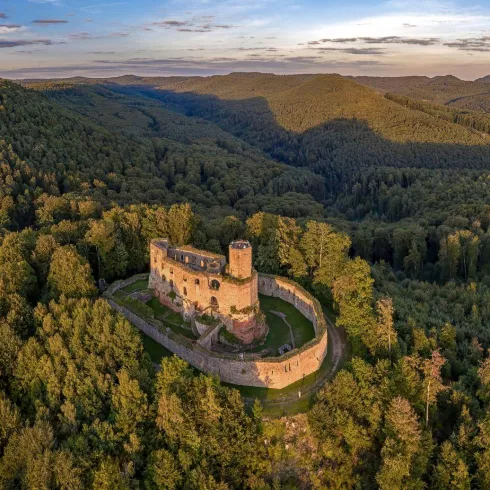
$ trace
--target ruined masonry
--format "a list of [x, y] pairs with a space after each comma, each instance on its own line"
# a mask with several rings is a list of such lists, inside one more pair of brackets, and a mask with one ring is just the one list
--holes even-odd
[[188, 247], [171, 247], [166, 239], [152, 240], [150, 248], [151, 272], [148, 287], [154, 290], [161, 303], [181, 313], [186, 320], [195, 320], [204, 315], [220, 319], [229, 331], [244, 344], [249, 344], [267, 335], [267, 327], [260, 313], [258, 295], [258, 274], [252, 267], [252, 247], [248, 241], [233, 241], [229, 247], [229, 265], [224, 256]]

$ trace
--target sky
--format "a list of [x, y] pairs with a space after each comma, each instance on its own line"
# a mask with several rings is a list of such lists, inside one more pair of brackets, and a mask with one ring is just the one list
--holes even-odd
[[152, 0], [0, 0], [0, 78], [45, 78], [78, 76], [107, 77], [128, 74], [156, 76], [225, 74], [238, 71], [254, 71], [280, 73], [338, 73], [344, 75], [394, 76], [417, 75], [435, 76], [451, 74], [463, 79], [470, 80], [490, 74], [490, 1], [401, 0]]

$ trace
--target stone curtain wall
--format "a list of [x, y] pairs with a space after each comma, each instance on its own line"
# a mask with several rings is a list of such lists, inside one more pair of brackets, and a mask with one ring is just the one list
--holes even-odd
[[253, 355], [242, 354], [225, 354], [212, 352], [198, 343], [183, 339], [171, 332], [160, 332], [158, 323], [143, 319], [110, 297], [119, 287], [110, 289], [111, 293], [107, 297], [112, 307], [122, 314], [140, 330], [201, 371], [218, 376], [224, 382], [239, 385], [280, 389], [300, 380], [319, 369], [326, 355], [328, 342], [326, 324], [318, 301], [298, 285], [283, 278], [259, 274], [259, 289], [262, 294], [280, 297], [294, 305], [314, 323], [317, 334], [316, 338], [297, 350], [292, 351], [279, 358], [271, 358], [253, 359]]
[[326, 323], [320, 306], [318, 300], [296, 283], [282, 277], [264, 274], [259, 274], [259, 293], [268, 296], [278, 297], [291, 304], [313, 323], [315, 330], [317, 336], [322, 328], [326, 329]]

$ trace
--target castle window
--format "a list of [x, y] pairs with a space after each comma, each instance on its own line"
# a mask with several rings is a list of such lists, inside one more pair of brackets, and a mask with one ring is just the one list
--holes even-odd
[[205, 267], [205, 263], [204, 260], [201, 260], [200, 263], [201, 268], [204, 268]]
[[173, 268], [170, 268], [170, 274], [173, 274]]
[[181, 255], [181, 261], [184, 262], [184, 257], [185, 259], [184, 255]]
[[167, 280], [165, 274], [161, 274], [163, 275], [161, 277], [163, 282], [167, 282], [165, 281]]
[[187, 295], [187, 290], [184, 286], [183, 291], [183, 293], [186, 297]]
[[214, 290], [219, 290], [220, 286], [220, 282], [215, 279], [213, 279], [210, 283], [210, 288]]
[[212, 296], [210, 299], [211, 305], [213, 307], [218, 307], [218, 301], [216, 297]]
[[173, 280], [170, 280], [169, 283], [170, 287], [174, 288], [173, 287]]
[[200, 280], [199, 279], [195, 279], [195, 285], [199, 285], [200, 284]]
[[184, 276], [183, 279], [184, 282], [187, 282], [187, 277]]

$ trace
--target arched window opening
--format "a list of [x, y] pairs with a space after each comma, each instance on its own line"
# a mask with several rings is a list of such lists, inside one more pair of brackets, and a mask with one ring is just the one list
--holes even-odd
[[173, 280], [170, 280], [169, 283], [170, 287], [173, 288]]
[[220, 284], [218, 280], [214, 279], [210, 282], [210, 288], [214, 290], [219, 290], [220, 286]]
[[218, 301], [216, 297], [212, 296], [210, 300], [211, 304], [211, 306], [217, 308], [218, 306]]
[[195, 285], [199, 285], [200, 284], [200, 280], [199, 279], [195, 279]]
[[185, 286], [183, 289], [183, 292], [186, 297], [187, 295], [187, 290]]

